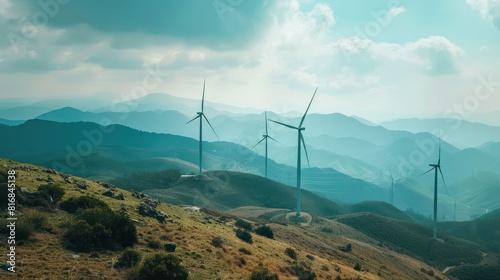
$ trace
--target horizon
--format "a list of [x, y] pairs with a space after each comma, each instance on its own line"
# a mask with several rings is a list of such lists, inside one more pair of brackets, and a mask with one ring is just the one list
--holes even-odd
[[[303, 112], [315, 87], [320, 87], [309, 113], [354, 115], [377, 123], [394, 119], [453, 117], [464, 119], [469, 115], [498, 111], [500, 104], [498, 89], [500, 77], [498, 50], [494, 48], [499, 42], [500, 3], [496, 1], [474, 0], [433, 2], [429, 1], [398, 1], [369, 3], [333, 1], [222, 1], [187, 3], [150, 3], [120, 2], [120, 9], [113, 14], [105, 11], [116, 10], [116, 2], [57, 2], [49, 6], [2, 0], [0, 11], [1, 32], [5, 34], [0, 41], [0, 77], [3, 81], [2, 98], [38, 99], [93, 98], [104, 95], [121, 100], [132, 99], [159, 91], [174, 96], [200, 100], [204, 77], [207, 81], [206, 101], [238, 107], [245, 107], [282, 113]], [[98, 13], [83, 13], [100, 9]]]

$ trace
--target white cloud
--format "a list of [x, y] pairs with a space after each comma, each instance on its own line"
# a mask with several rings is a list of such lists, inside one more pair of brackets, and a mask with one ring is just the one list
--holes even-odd
[[466, 1], [473, 9], [478, 10], [483, 18], [490, 20], [495, 27], [499, 29], [500, 29], [500, 0], [466, 0]]
[[403, 62], [422, 66], [425, 73], [433, 75], [449, 74], [459, 72], [461, 68], [460, 61], [465, 53], [462, 49], [454, 44], [444, 37], [438, 36], [432, 36], [402, 45], [382, 42], [378, 43], [368, 39], [362, 39], [354, 37], [339, 40], [331, 46], [345, 58], [346, 65], [356, 70], [360, 73], [372, 72], [378, 65], [395, 61]]
[[400, 6], [401, 7], [395, 7], [390, 9], [386, 15], [386, 22], [389, 22], [396, 17], [406, 11], [406, 9], [405, 8]]
[[12, 3], [8, 0], [0, 0], [0, 16], [6, 18], [10, 17], [9, 12], [10, 8], [12, 7]]
[[416, 59], [415, 61], [423, 66], [426, 73], [433, 75], [449, 74], [458, 72], [461, 70], [460, 61], [465, 53], [462, 49], [443, 37], [439, 36], [431, 36], [406, 45], [405, 49], [410, 60]]

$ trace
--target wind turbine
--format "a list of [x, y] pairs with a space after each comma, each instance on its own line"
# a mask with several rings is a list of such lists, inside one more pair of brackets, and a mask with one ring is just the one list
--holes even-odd
[[268, 136], [267, 111], [265, 111], [265, 134], [261, 136], [263, 136], [263, 137], [259, 142], [252, 147], [252, 149], [256, 147], [258, 145], [263, 141], [265, 140], [265, 178], [267, 178], [268, 164], [268, 138], [278, 143], [280, 143], [269, 135]]
[[220, 138], [218, 136], [211, 124], [207, 118], [204, 113], [204, 106], [205, 86], [205, 81], [204, 79], [203, 90], [201, 108], [201, 112], [197, 112], [197, 116], [192, 119], [188, 122], [185, 124], [188, 124], [195, 120], [199, 118], [200, 121], [199, 126], [199, 174], [201, 177], [202, 171], [202, 136], [203, 118], [204, 118], [218, 139]]
[[394, 187], [395, 183], [399, 182], [405, 179], [403, 178], [401, 178], [397, 180], [394, 180], [392, 172], [389, 166], [389, 170], [391, 181], [391, 190], [390, 201], [391, 205], [394, 205], [393, 201], [394, 195]]
[[440, 155], [441, 157], [441, 138], [439, 138], [439, 143], [438, 160], [437, 164], [430, 164], [428, 165], [432, 167], [427, 171], [425, 172], [420, 175], [421, 176], [433, 170], [435, 171], [434, 178], [434, 212], [433, 235], [433, 239], [436, 240], [437, 236], [437, 198], [438, 176], [438, 170], [441, 175], [444, 185], [447, 188], [441, 168], [440, 159], [441, 161]]
[[308, 164], [309, 167], [309, 160], [305, 143], [302, 133], [303, 129], [304, 131], [306, 127], [302, 127], [302, 125], [313, 100], [317, 91], [318, 87], [317, 86], [308, 106], [304, 114], [298, 127], [292, 126], [287, 124], [272, 120], [271, 121], [289, 128], [297, 130], [298, 134], [297, 159], [297, 205], [296, 216], [300, 218], [301, 195], [301, 191], [300, 187], [301, 181], [301, 144], [303, 145]]

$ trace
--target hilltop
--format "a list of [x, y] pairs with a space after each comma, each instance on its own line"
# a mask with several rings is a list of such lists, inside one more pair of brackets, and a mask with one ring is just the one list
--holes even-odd
[[[244, 279], [249, 277], [255, 267], [262, 266], [277, 274], [280, 279], [297, 279], [297, 273], [304, 275], [315, 274], [318, 279], [333, 279], [338, 276], [345, 279], [425, 279], [432, 272], [437, 278], [446, 279], [439, 271], [417, 260], [378, 245], [376, 240], [355, 229], [335, 221], [315, 216], [309, 227], [297, 226], [278, 223], [268, 223], [274, 234], [274, 240], [251, 232], [253, 243], [249, 245], [235, 236], [237, 216], [205, 208], [200, 209], [175, 206], [161, 202], [157, 206], [157, 210], [165, 214], [166, 218], [162, 223], [157, 219], [141, 215], [137, 210], [139, 206], [152, 198], [133, 192], [119, 189], [107, 183], [88, 180], [36, 166], [0, 159], [0, 174], [12, 169], [17, 171], [16, 179], [17, 185], [28, 197], [41, 186], [49, 183], [59, 185], [65, 192], [60, 201], [66, 201], [73, 197], [89, 196], [101, 200], [115, 211], [126, 211], [136, 226], [138, 239], [133, 248], [145, 258], [156, 252], [164, 251], [163, 246], [175, 242], [176, 250], [170, 254], [179, 258], [189, 273], [189, 279], [211, 279], [217, 277], [228, 279]], [[61, 209], [59, 203], [53, 208], [18, 205], [19, 220], [42, 216], [45, 223], [17, 246], [17, 278], [40, 278], [87, 279], [124, 278], [132, 273], [132, 269], [114, 267], [124, 248], [102, 249], [87, 252], [75, 251], [65, 245], [65, 225], [76, 216]], [[292, 248], [296, 255], [296, 260], [285, 253], [285, 248]], [[249, 220], [254, 230], [259, 225]], [[344, 250], [348, 244], [351, 251]], [[0, 242], [5, 243], [6, 238], [2, 238]], [[9, 275], [4, 270], [0, 274]]]

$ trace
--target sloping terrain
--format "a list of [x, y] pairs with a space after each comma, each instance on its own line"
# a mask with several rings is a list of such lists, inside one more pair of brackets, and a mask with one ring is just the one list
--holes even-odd
[[[163, 250], [163, 246], [173, 242], [177, 248], [170, 254], [179, 258], [189, 274], [188, 279], [248, 279], [255, 266], [264, 266], [281, 279], [297, 279], [297, 273], [303, 276], [315, 274], [317, 279], [333, 279], [339, 276], [343, 279], [428, 279], [429, 271], [441, 279], [447, 279], [440, 272], [417, 260], [376, 245], [374, 240], [347, 226], [317, 217], [309, 227], [303, 227], [273, 223], [269, 224], [274, 233], [274, 240], [252, 233], [253, 244], [246, 243], [235, 236], [235, 216], [203, 208], [200, 212], [187, 210], [181, 207], [160, 203], [156, 208], [167, 215], [165, 222], [138, 214], [137, 208], [147, 197], [138, 198], [136, 193], [116, 189], [110, 185], [87, 180], [35, 166], [0, 159], [0, 173], [4, 174], [9, 170], [16, 170], [17, 188], [24, 188], [23, 194], [35, 193], [39, 186], [50, 182], [60, 186], [66, 191], [61, 200], [66, 201], [72, 197], [92, 196], [103, 201], [114, 210], [124, 209], [133, 220], [137, 230], [138, 241], [133, 247], [144, 259]], [[1, 270], [0, 277], [23, 279], [125, 279], [141, 269], [142, 262], [131, 268], [118, 268], [114, 266], [123, 252], [123, 248], [95, 250], [89, 252], [73, 251], [65, 245], [65, 224], [75, 217], [58, 207], [50, 209], [42, 206], [34, 207], [18, 205], [19, 221], [29, 218], [33, 213], [46, 219], [43, 226], [34, 231], [27, 239], [16, 244], [16, 274]], [[108, 197], [102, 194], [110, 190], [122, 195], [124, 200]], [[285, 252], [285, 248], [293, 248], [297, 259], [292, 259]], [[6, 235], [1, 232], [0, 244], [6, 247]], [[350, 243], [351, 251], [340, 250]], [[214, 243], [215, 238], [223, 243]], [[78, 187], [86, 184], [85, 188]]]
[[[165, 189], [153, 189], [145, 190], [144, 192], [154, 197], [166, 202], [179, 205], [186, 204], [199, 206], [221, 210], [226, 210], [246, 206], [259, 206], [269, 208], [282, 208], [291, 210], [296, 209], [296, 189], [274, 181], [255, 175], [235, 172], [223, 171], [211, 171], [203, 173], [203, 177], [195, 176], [182, 179], [175, 183], [173, 187]], [[306, 190], [302, 190], [302, 210], [308, 212], [325, 216], [334, 215], [340, 213], [340, 207], [334, 202]]]
[[438, 235], [439, 240], [432, 240], [432, 229], [417, 224], [405, 222], [383, 217], [372, 213], [361, 213], [342, 216], [337, 218], [338, 221], [354, 228], [379, 241], [381, 246], [386, 246], [399, 252], [403, 252], [409, 255], [435, 266], [442, 268], [461, 264], [462, 262], [467, 263], [476, 264], [481, 261], [481, 255], [479, 251], [479, 247], [471, 245], [452, 238], [448, 236]]

